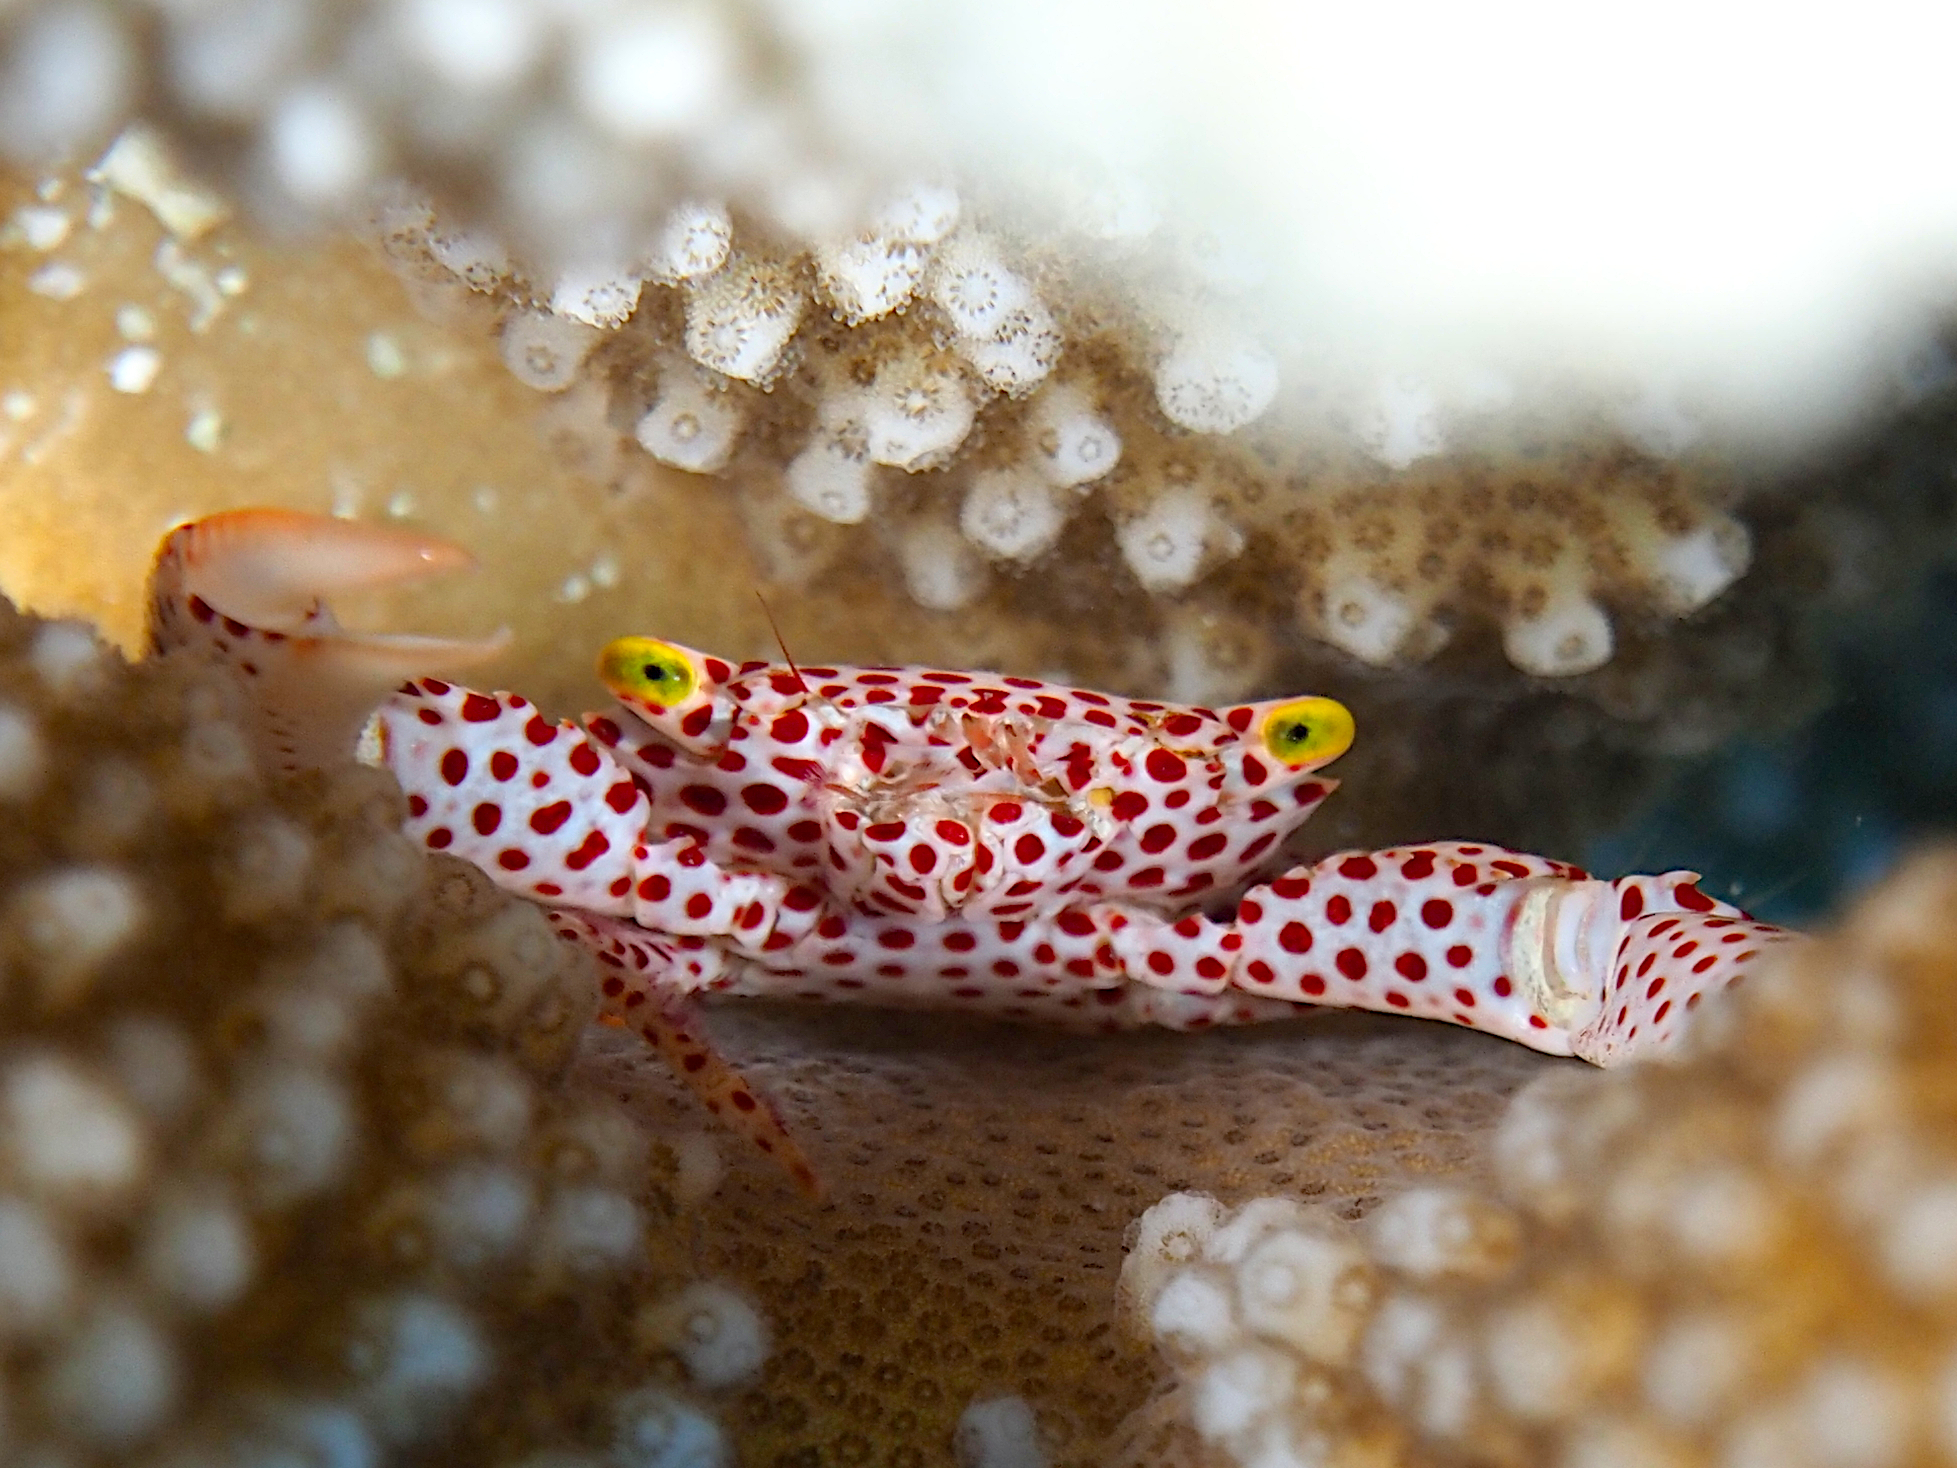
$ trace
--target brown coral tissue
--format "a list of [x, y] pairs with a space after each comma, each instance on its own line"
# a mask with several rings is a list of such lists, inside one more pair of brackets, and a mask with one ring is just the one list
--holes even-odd
[[400, 798], [391, 781], [357, 767], [288, 787], [261, 781], [221, 690], [175, 664], [125, 665], [85, 624], [27, 619], [0, 601], [0, 1461], [46, 1468], [496, 1460], [543, 1448], [617, 1465], [722, 1462], [728, 1449], [711, 1397], [759, 1369], [769, 1343], [745, 1295], [686, 1270], [676, 1220], [715, 1170], [698, 1137], [661, 1141], [613, 1101], [575, 1096], [560, 1084], [592, 1009], [585, 962], [553, 941], [541, 917], [460, 864], [429, 860], [399, 835]]
[[1126, 1425], [1123, 1462], [1244, 1464], [1557, 1464], [1588, 1468], [1923, 1468], [1957, 1460], [1957, 1121], [1950, 1080], [1957, 1047], [1957, 847], [1921, 853], [1852, 911], [1833, 936], [1789, 954], [1706, 1013], [1684, 1058], [1609, 1075], [1564, 1072], [1543, 1077], [1517, 1096], [1494, 1135], [1495, 1189], [1419, 1188], [1397, 1193], [1356, 1224], [1293, 1196], [1257, 1199], [1233, 1211], [1198, 1193], [1172, 1194], [1142, 1216], [1122, 1271], [1132, 1317], [1174, 1364], [1175, 1385]]

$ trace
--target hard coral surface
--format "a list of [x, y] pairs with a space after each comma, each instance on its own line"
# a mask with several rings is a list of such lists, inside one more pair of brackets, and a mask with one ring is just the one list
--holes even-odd
[[1175, 1362], [1180, 1386], [1130, 1425], [1126, 1461], [1259, 1464], [1523, 1464], [1902, 1468], [1957, 1460], [1957, 1124], [1948, 1080], [1957, 1046], [1957, 850], [1921, 854], [1858, 906], [1829, 940], [1798, 950], [1707, 1010], [1680, 1063], [1542, 1077], [1514, 1100], [1493, 1141], [1496, 1189], [1418, 1188], [1394, 1196], [1356, 1225], [1293, 1193], [1226, 1210], [1212, 1198], [1177, 1193], [1142, 1216], [1122, 1276], [1133, 1318]]
[[743, 1297], [696, 1278], [678, 1233], [681, 1204], [711, 1185], [717, 1164], [701, 1136], [659, 1141], [626, 1109], [560, 1085], [593, 1008], [586, 962], [554, 941], [541, 917], [459, 863], [429, 859], [399, 835], [400, 798], [391, 781], [359, 767], [278, 789], [261, 780], [221, 690], [178, 663], [128, 668], [81, 623], [35, 621], [0, 601], [0, 1458], [35, 1465], [444, 1461], [489, 1462], [533, 1448], [579, 1449], [611, 1468], [725, 1458], [724, 1433], [701, 1394], [751, 1375], [766, 1352], [758, 1315]]
[[[1033, 1413], [1046, 1462], [1099, 1468], [1107, 1434], [1148, 1399], [1158, 1372], [1146, 1349], [1120, 1331], [1114, 1298], [1124, 1230], [1167, 1187], [1235, 1197], [1295, 1190], [1340, 1216], [1360, 1216], [1409, 1184], [1486, 1175], [1486, 1135], [1507, 1097], [1536, 1073], [1570, 1064], [1444, 1027], [1341, 1016], [1198, 1036], [1150, 1033], [1077, 1037], [942, 1017], [728, 1003], [715, 1007], [711, 1023], [721, 1047], [781, 1104], [828, 1187], [829, 1203], [817, 1210], [795, 1203], [765, 1158], [729, 1154], [727, 1182], [698, 1209], [698, 1268], [746, 1291], [774, 1327], [777, 1349], [764, 1376], [731, 1406], [727, 1420], [747, 1463], [924, 1465], [945, 1461], [955, 1426], [974, 1402], [1016, 1397]], [[595, 1035], [576, 1071], [658, 1125], [679, 1124], [690, 1105], [654, 1060], [624, 1036]]]

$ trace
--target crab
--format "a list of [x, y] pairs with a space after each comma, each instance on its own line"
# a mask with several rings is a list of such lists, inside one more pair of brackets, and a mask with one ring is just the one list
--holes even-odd
[[263, 759], [286, 771], [357, 757], [392, 770], [407, 796], [406, 831], [428, 849], [469, 860], [505, 889], [540, 904], [558, 934], [595, 954], [605, 1017], [644, 1036], [709, 1108], [813, 1192], [817, 1177], [768, 1100], [713, 1048], [699, 1020], [699, 997], [725, 994], [969, 1009], [1012, 1020], [1195, 1030], [1341, 1006], [1444, 1021], [1604, 1066], [1671, 1048], [1693, 1010], [1788, 935], [1701, 891], [1696, 872], [1597, 880], [1573, 865], [1470, 841], [1434, 841], [1289, 865], [1284, 844], [1336, 787], [1321, 771], [1352, 744], [1353, 718], [1336, 700], [1310, 695], [1210, 709], [1131, 699], [1015, 676], [937, 669], [738, 662], [651, 637], [625, 636], [604, 647], [597, 669], [617, 706], [579, 721], [547, 719], [528, 699], [427, 676], [493, 654], [503, 644], [346, 633], [321, 595], [466, 564], [458, 548], [420, 534], [291, 512], [255, 509], [182, 525], [163, 542], [151, 580], [152, 649], [211, 659], [247, 688]]

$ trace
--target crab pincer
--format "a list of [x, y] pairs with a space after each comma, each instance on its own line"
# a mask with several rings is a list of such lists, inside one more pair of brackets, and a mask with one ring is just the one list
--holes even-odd
[[263, 766], [285, 773], [341, 762], [349, 756], [369, 715], [390, 689], [411, 676], [484, 662], [506, 649], [507, 632], [472, 640], [359, 632], [340, 627], [322, 598], [330, 593], [379, 587], [469, 566], [473, 561], [461, 547], [417, 532], [286, 510], [250, 509], [223, 513], [179, 526], [166, 537], [155, 560], [149, 584], [148, 629], [152, 653], [206, 657], [242, 682], [255, 723], [250, 731]]

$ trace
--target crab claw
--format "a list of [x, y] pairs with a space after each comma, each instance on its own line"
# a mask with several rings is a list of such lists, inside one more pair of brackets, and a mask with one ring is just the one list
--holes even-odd
[[291, 510], [255, 509], [223, 513], [180, 526], [164, 540], [151, 572], [148, 610], [150, 647], [154, 653], [203, 655], [238, 678], [255, 717], [253, 731], [262, 765], [288, 773], [333, 765], [351, 758], [366, 719], [392, 688], [413, 675], [450, 671], [490, 659], [509, 645], [507, 630], [478, 640], [351, 632], [341, 628], [323, 599], [326, 593], [372, 588], [470, 566], [473, 559], [452, 543], [401, 528], [383, 527]]

